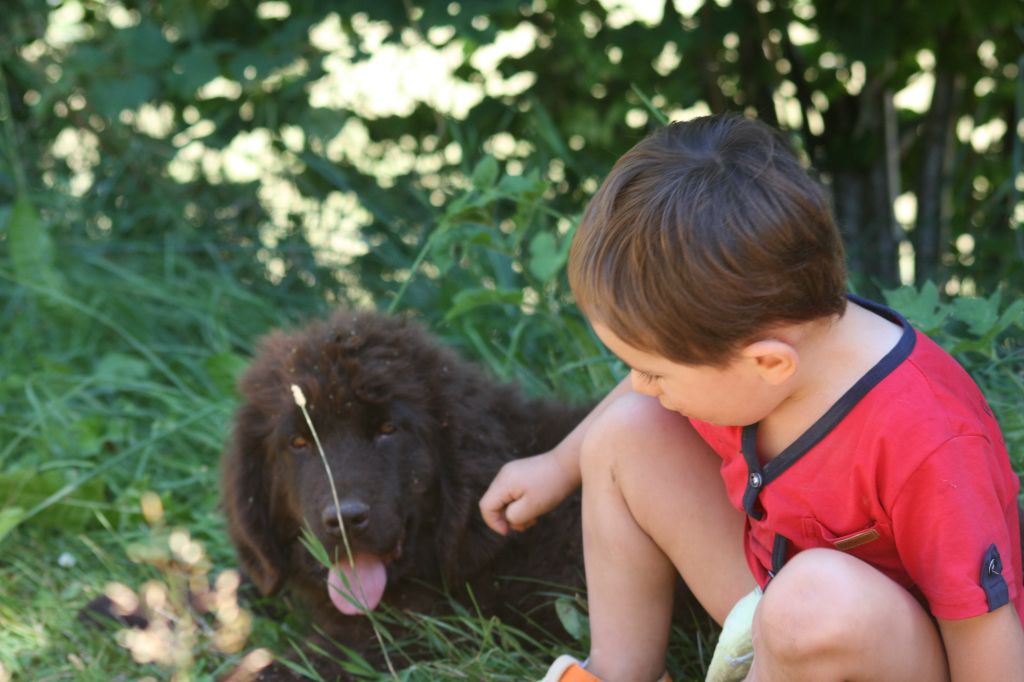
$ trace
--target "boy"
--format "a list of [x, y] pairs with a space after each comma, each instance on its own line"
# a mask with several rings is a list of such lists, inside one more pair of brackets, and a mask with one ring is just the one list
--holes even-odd
[[846, 295], [842, 246], [824, 194], [773, 129], [738, 116], [714, 116], [669, 125], [642, 141], [620, 159], [588, 206], [574, 240], [568, 271], [574, 295], [602, 342], [632, 371], [555, 450], [504, 466], [479, 504], [484, 518], [499, 533], [523, 529], [583, 483], [583, 528], [592, 644], [585, 673], [573, 664], [566, 678], [649, 682], [663, 674], [676, 572], [718, 623], [756, 586], [765, 590], [753, 619], [753, 665], [746, 680], [894, 680], [974, 682], [1024, 680], [1024, 610], [1016, 479], [994, 418], [978, 389], [952, 359], [890, 309]]

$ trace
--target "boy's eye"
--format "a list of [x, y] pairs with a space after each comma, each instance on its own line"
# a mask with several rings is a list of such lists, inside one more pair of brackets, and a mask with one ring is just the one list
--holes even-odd
[[634, 373], [645, 383], [651, 383], [658, 379], [658, 376], [650, 373], [639, 370], [633, 369]]

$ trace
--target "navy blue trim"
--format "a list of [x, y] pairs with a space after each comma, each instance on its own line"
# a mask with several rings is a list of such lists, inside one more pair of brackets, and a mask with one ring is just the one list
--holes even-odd
[[989, 612], [1006, 605], [1009, 601], [1008, 585], [1002, 575], [1002, 562], [996, 545], [992, 543], [985, 554], [981, 565], [980, 584], [985, 593]]
[[786, 537], [780, 534], [776, 533], [773, 544], [772, 557], [772, 568], [769, 574], [772, 578], [781, 571], [788, 557], [789, 541]]
[[911, 354], [916, 344], [916, 333], [908, 321], [897, 312], [883, 305], [849, 294], [848, 299], [874, 313], [901, 324], [902, 334], [896, 345], [867, 372], [818, 420], [777, 456], [762, 466], [756, 452], [756, 435], [758, 423], [744, 427], [742, 434], [742, 451], [748, 466], [748, 482], [743, 501], [745, 512], [757, 520], [763, 517], [763, 511], [757, 508], [758, 496], [762, 490], [801, 458], [836, 427], [869, 391], [877, 385]]
[[759, 521], [764, 515], [763, 510], [759, 509], [757, 503], [759, 494], [764, 484], [764, 473], [757, 455], [756, 446], [756, 429], [744, 429], [742, 435], [741, 451], [746, 461], [748, 469], [748, 478], [747, 485], [743, 498], [743, 506], [747, 514]]

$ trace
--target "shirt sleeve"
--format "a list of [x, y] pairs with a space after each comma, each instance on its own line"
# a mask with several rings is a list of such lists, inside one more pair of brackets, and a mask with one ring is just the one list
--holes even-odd
[[927, 600], [931, 614], [940, 619], [961, 619], [981, 615], [1016, 598], [1020, 579], [1020, 542], [1018, 533], [1016, 489], [1005, 472], [1009, 465], [987, 437], [977, 435], [952, 437], [933, 451], [910, 476], [896, 498], [891, 510], [893, 529], [897, 550], [911, 578]]

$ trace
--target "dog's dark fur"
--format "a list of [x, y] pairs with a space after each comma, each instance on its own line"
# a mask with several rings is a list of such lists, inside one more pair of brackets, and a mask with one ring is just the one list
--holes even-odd
[[[503, 538], [485, 526], [478, 509], [479, 499], [505, 461], [549, 450], [581, 419], [586, 409], [526, 398], [513, 386], [500, 384], [430, 338], [418, 325], [395, 317], [342, 311], [327, 322], [315, 322], [295, 333], [276, 332], [264, 338], [240, 385], [243, 399], [222, 462], [222, 502], [242, 569], [265, 596], [287, 591], [304, 604], [314, 622], [336, 641], [358, 651], [373, 653], [375, 639], [365, 616], [343, 616], [328, 599], [326, 570], [299, 541], [304, 527], [310, 529], [333, 557], [345, 556], [333, 516], [332, 496], [324, 466], [289, 386], [300, 386], [331, 468], [342, 508], [351, 503], [365, 511], [347, 531], [353, 550], [391, 557], [383, 603], [400, 608], [431, 612], [444, 602], [436, 588], [446, 586], [456, 598], [466, 599], [468, 584], [482, 612], [523, 627], [525, 614], [541, 625], [557, 628], [554, 611], [533, 583], [503, 577], [531, 578], [576, 588], [582, 587], [582, 545], [578, 500], [570, 499], [528, 531]], [[285, 679], [286, 672], [268, 673], [263, 679]]]

